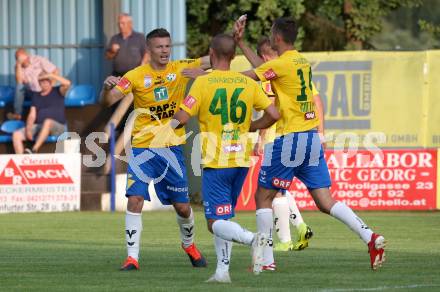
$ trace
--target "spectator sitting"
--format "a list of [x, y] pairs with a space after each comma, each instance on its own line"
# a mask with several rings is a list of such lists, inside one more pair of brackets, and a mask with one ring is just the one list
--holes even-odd
[[133, 31], [132, 19], [130, 15], [125, 13], [121, 13], [118, 18], [118, 24], [120, 33], [113, 35], [105, 54], [106, 58], [113, 60], [112, 69], [112, 76], [122, 76], [127, 72], [142, 64], [146, 64], [149, 60], [149, 55], [146, 48], [146, 42], [143, 34]]
[[[42, 73], [38, 78], [39, 85], [41, 88], [41, 92], [34, 92], [32, 95], [32, 103], [25, 127], [14, 132], [12, 137], [14, 149], [17, 154], [37, 152], [49, 135], [61, 135], [65, 130], [65, 125], [66, 121], [65, 114], [64, 97], [71, 85], [70, 81], [60, 76], [53, 74], [48, 74]], [[26, 140], [33, 141], [35, 135], [37, 135], [33, 148], [24, 150], [23, 143]], [[53, 87], [53, 83], [57, 81], [60, 82], [61, 86]]]
[[38, 81], [39, 74], [43, 72], [46, 73], [58, 74], [58, 68], [46, 58], [40, 56], [28, 54], [25, 49], [21, 48], [15, 52], [16, 63], [15, 67], [16, 81], [16, 87], [14, 103], [14, 113], [7, 113], [7, 118], [20, 120], [22, 115], [23, 108], [23, 104], [25, 97], [31, 97], [32, 92], [40, 92], [41, 88]]

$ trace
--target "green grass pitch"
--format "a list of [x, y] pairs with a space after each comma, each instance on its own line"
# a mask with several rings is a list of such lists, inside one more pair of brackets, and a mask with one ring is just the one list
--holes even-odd
[[[124, 237], [124, 213], [95, 213], [89, 212], [38, 214], [14, 214], [0, 215], [0, 291], [54, 290], [61, 291], [228, 291], [393, 291], [440, 291], [440, 212], [362, 212], [358, 213], [372, 228], [385, 236], [388, 242], [387, 261], [382, 269], [376, 272], [370, 270], [367, 249], [360, 239], [335, 219], [317, 212], [307, 212], [303, 214], [306, 221], [314, 230], [315, 235], [309, 248], [301, 252], [275, 253], [278, 268], [277, 272], [268, 272], [255, 276], [247, 271], [250, 261], [250, 255], [247, 247], [234, 244], [231, 266], [232, 285], [204, 283], [214, 271], [216, 262], [212, 237], [207, 231], [202, 211], [196, 211], [196, 242], [209, 261], [209, 267], [205, 269], [194, 269], [180, 247], [175, 215], [171, 212], [152, 212], [143, 214], [144, 229], [142, 233], [140, 271], [124, 272], [117, 271], [126, 256]], [[255, 214], [251, 212], [237, 213], [236, 221], [255, 231]]]

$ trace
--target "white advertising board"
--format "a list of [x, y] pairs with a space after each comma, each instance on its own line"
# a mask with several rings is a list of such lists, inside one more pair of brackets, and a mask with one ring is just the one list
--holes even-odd
[[71, 153], [67, 154], [42, 154], [20, 155], [0, 155], [0, 213], [31, 212], [47, 212], [76, 211], [80, 209], [81, 181], [81, 154], [77, 153]]

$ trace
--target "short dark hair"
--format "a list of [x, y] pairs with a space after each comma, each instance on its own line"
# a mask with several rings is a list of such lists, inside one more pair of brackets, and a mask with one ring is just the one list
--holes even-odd
[[212, 38], [210, 45], [217, 57], [232, 60], [235, 54], [236, 48], [236, 44], [234, 39], [231, 35], [223, 33], [217, 35]]
[[273, 23], [273, 32], [279, 34], [286, 43], [293, 44], [296, 40], [298, 32], [298, 28], [296, 23], [294, 19], [290, 17], [280, 17], [282, 18], [277, 18]]
[[258, 41], [256, 49], [257, 53], [258, 56], [261, 57], [263, 56], [263, 47], [267, 46], [271, 47], [270, 43], [270, 39], [268, 37], [264, 36]]
[[171, 38], [170, 34], [166, 29], [162, 28], [158, 28], [149, 32], [146, 36], [146, 40], [147, 42], [152, 39], [155, 38], [162, 38], [167, 37]]

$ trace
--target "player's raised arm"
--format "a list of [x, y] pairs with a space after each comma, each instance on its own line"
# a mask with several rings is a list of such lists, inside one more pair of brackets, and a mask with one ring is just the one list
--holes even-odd
[[182, 75], [188, 78], [195, 79], [200, 76], [207, 74], [208, 72], [204, 71], [211, 68], [211, 63], [210, 56], [208, 55], [206, 56], [200, 57], [200, 67], [196, 67], [192, 68], [191, 67], [183, 69], [182, 71]]
[[198, 115], [200, 107], [202, 94], [201, 93], [202, 88], [198, 78], [193, 84], [187, 96], [180, 105], [180, 110], [173, 116], [172, 126], [178, 128], [184, 126], [189, 120], [193, 116]]
[[210, 69], [211, 67], [211, 63], [210, 56], [208, 55], [201, 57], [201, 64], [200, 68], [204, 70]]
[[[258, 67], [265, 62], [264, 61], [264, 60], [257, 55], [251, 48], [247, 46], [243, 39], [245, 28], [246, 22], [246, 18], [239, 17], [241, 18], [237, 20], [234, 25], [234, 38], [237, 44], [243, 52], [245, 56], [254, 68]], [[253, 77], [246, 74], [244, 75], [246, 75], [252, 78]]]

